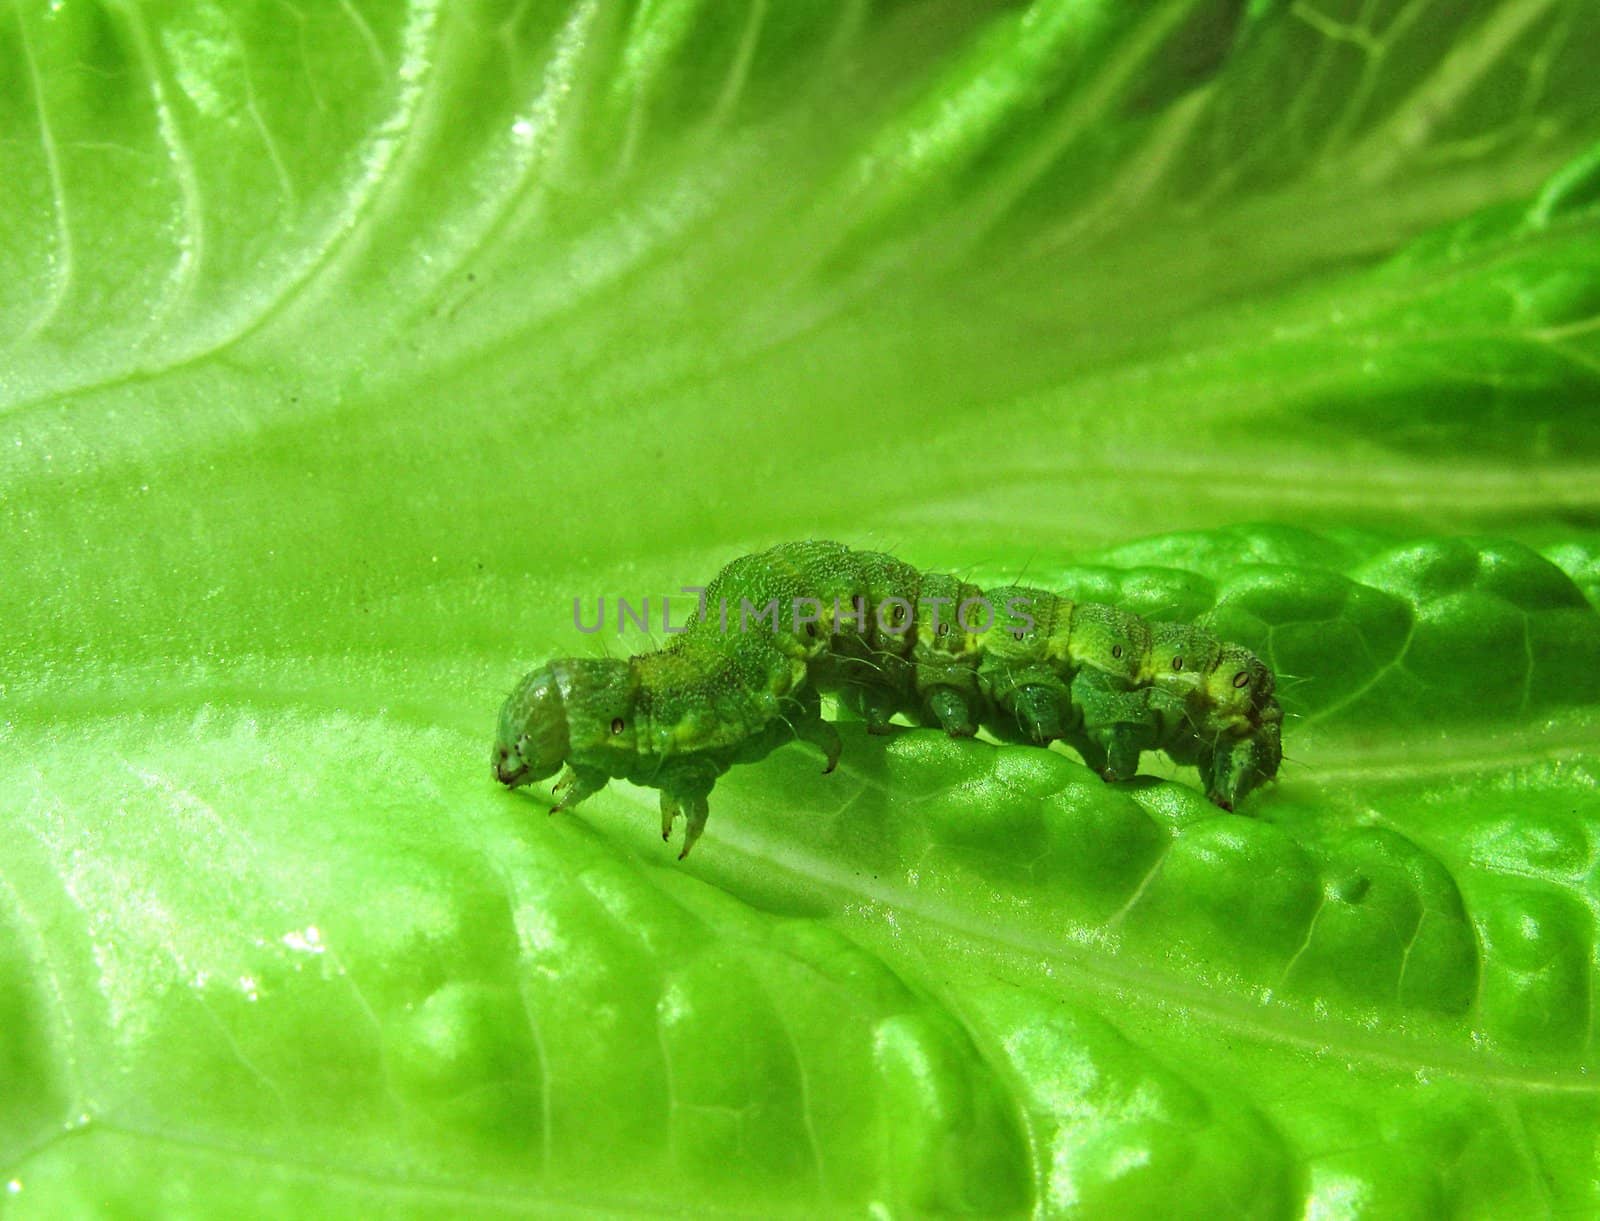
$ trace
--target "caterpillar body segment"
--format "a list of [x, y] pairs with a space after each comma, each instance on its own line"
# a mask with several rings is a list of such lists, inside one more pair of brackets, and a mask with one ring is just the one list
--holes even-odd
[[713, 784], [733, 765], [755, 762], [796, 737], [819, 747], [831, 772], [841, 753], [838, 733], [822, 715], [821, 696], [831, 695], [865, 721], [868, 732], [888, 732], [895, 716], [960, 737], [985, 729], [1001, 740], [1043, 746], [1063, 740], [1108, 781], [1132, 778], [1145, 751], [1163, 751], [1177, 762], [1197, 766], [1212, 802], [1228, 810], [1278, 772], [1282, 715], [1271, 670], [1255, 655], [1189, 624], [1152, 623], [1112, 605], [1069, 600], [1042, 589], [1014, 586], [984, 591], [950, 574], [921, 572], [889, 555], [816, 541], [785, 544], [732, 561], [707, 586], [701, 609], [665, 648], [626, 659], [556, 659], [525, 676], [502, 707], [493, 760], [496, 777], [512, 789], [561, 772], [555, 810], [571, 808], [616, 777], [660, 790], [663, 838], [682, 815], [685, 856], [704, 829]]

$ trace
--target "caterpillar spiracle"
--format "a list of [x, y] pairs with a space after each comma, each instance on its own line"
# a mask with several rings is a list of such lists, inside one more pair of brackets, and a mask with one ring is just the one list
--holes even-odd
[[923, 573], [894, 557], [823, 541], [791, 542], [731, 561], [706, 588], [699, 611], [666, 648], [626, 658], [572, 658], [552, 660], [523, 677], [502, 707], [492, 761], [496, 779], [513, 789], [564, 771], [554, 787], [558, 810], [572, 807], [617, 778], [659, 790], [663, 840], [680, 814], [687, 818], [680, 860], [702, 835], [714, 782], [735, 764], [754, 762], [797, 737], [821, 748], [831, 773], [842, 751], [838, 732], [822, 717], [821, 696], [830, 695], [864, 719], [869, 732], [886, 733], [895, 715], [966, 738], [982, 727], [1003, 741], [1045, 745], [1061, 739], [1108, 781], [1132, 778], [1147, 749], [1198, 768], [1211, 801], [1228, 811], [1279, 770], [1282, 717], [1271, 670], [1254, 654], [1192, 625], [1152, 622], [1113, 606], [1069, 599], [1023, 585], [983, 590], [945, 573]]

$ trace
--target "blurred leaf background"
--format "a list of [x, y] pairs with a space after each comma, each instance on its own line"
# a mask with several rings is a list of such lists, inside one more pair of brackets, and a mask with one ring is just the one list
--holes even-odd
[[[1594, 975], [1600, 315], [1600, 10], [1579, 0], [1358, 0], [972, 3], [852, 1], [13, 3], [0, 10], [0, 917], [0, 1177], [19, 1216], [697, 1211], [827, 1213], [1494, 1215], [1595, 1209]], [[1288, 770], [1248, 820], [1216, 816], [1184, 777], [1107, 789], [1064, 754], [847, 734], [846, 773], [825, 783], [802, 747], [724, 781], [703, 847], [681, 868], [653, 835], [649, 794], [619, 786], [569, 819], [493, 789], [485, 760], [497, 702], [524, 668], [596, 646], [571, 631], [570, 599], [671, 593], [747, 550], [802, 536], [893, 550], [920, 565], [1065, 587], [1224, 627], [1297, 680]]]

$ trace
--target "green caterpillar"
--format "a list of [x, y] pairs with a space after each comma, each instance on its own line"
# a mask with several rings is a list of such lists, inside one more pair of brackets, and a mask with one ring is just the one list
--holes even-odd
[[1189, 625], [1149, 622], [1113, 606], [1071, 601], [1043, 590], [1015, 586], [983, 591], [950, 574], [922, 573], [889, 555], [818, 541], [785, 544], [729, 563], [705, 590], [700, 610], [667, 648], [625, 659], [556, 659], [525, 676], [503, 705], [492, 761], [497, 780], [513, 789], [566, 770], [555, 786], [559, 810], [572, 807], [617, 778], [659, 789], [663, 840], [680, 814], [687, 817], [681, 860], [703, 833], [712, 785], [732, 765], [757, 761], [796, 737], [820, 747], [832, 772], [842, 749], [837, 731], [821, 714], [821, 695], [829, 694], [863, 718], [869, 732], [887, 733], [896, 714], [963, 738], [983, 727], [1002, 740], [1043, 745], [1062, 739], [1109, 782], [1136, 775], [1142, 751], [1159, 750], [1200, 770], [1212, 802], [1228, 810], [1278, 772], [1283, 715], [1271, 670], [1250, 651]]

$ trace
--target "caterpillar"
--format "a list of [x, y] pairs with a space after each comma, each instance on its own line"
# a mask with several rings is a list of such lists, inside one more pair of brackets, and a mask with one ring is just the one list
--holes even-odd
[[1277, 773], [1283, 720], [1272, 671], [1253, 653], [1189, 624], [1152, 622], [1113, 606], [1069, 599], [1022, 585], [984, 591], [948, 573], [923, 573], [888, 554], [854, 550], [830, 541], [785, 543], [730, 562], [704, 590], [700, 608], [667, 647], [627, 658], [552, 659], [523, 677], [503, 704], [491, 760], [497, 781], [514, 789], [561, 772], [553, 812], [573, 807], [618, 778], [660, 790], [661, 834], [668, 841], [677, 817], [686, 818], [681, 860], [704, 832], [714, 782], [734, 765], [756, 761], [796, 738], [819, 747], [832, 773], [842, 752], [839, 734], [822, 715], [821, 696], [831, 695], [875, 733], [890, 733], [894, 716], [965, 738], [983, 728], [1002, 741], [1046, 746], [1057, 739], [1074, 748], [1107, 782], [1134, 777], [1143, 751], [1162, 750], [1178, 764], [1197, 766], [1211, 801], [1227, 811]]

